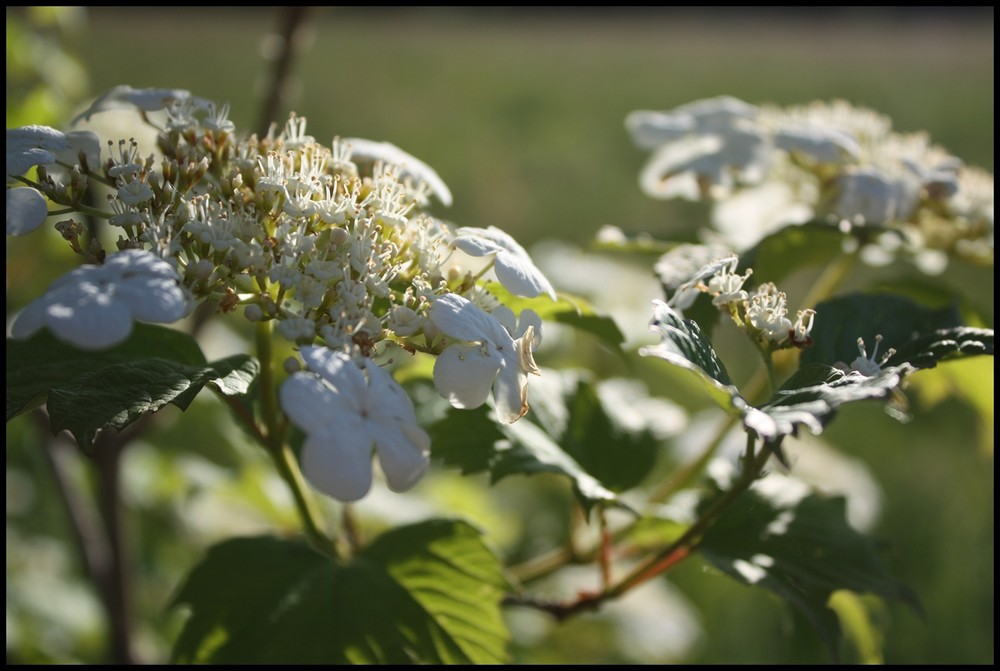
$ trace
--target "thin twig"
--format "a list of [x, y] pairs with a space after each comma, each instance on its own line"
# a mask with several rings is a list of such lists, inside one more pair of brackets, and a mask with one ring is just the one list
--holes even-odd
[[260, 136], [266, 135], [272, 122], [276, 120], [287, 91], [288, 81], [305, 18], [310, 8], [293, 6], [281, 8], [281, 23], [279, 35], [281, 40], [280, 51], [274, 61], [274, 65], [262, 108], [261, 116], [256, 127]]

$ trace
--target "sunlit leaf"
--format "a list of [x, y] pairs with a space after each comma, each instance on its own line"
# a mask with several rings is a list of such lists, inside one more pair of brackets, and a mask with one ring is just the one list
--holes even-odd
[[507, 583], [498, 560], [483, 542], [480, 533], [462, 521], [434, 520], [389, 531], [347, 563], [337, 563], [299, 542], [268, 537], [233, 539], [214, 546], [190, 574], [174, 599], [174, 606], [187, 606], [192, 611], [173, 649], [174, 662], [235, 664], [474, 663], [505, 663], [508, 636], [499, 608]]
[[[783, 486], [780, 475], [759, 482], [731, 505], [727, 512], [704, 536], [701, 549], [707, 560], [727, 574], [745, 584], [762, 587], [778, 594], [805, 615], [833, 656], [837, 655], [841, 631], [836, 614], [827, 606], [831, 595], [841, 589], [874, 594], [886, 599], [905, 602], [919, 612], [920, 606], [915, 593], [889, 575], [879, 556], [874, 542], [857, 532], [847, 523], [845, 499], [802, 492], [795, 497]], [[702, 505], [711, 506], [711, 496]]]

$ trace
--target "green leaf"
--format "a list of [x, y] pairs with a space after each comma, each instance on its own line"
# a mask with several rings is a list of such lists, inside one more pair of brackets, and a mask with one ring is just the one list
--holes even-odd
[[844, 239], [846, 235], [834, 226], [819, 222], [810, 222], [805, 224], [787, 226], [765, 237], [756, 245], [741, 256], [738, 272], [742, 273], [748, 268], [753, 268], [754, 273], [747, 285], [768, 281], [777, 283], [794, 272], [806, 267], [824, 265], [842, 253]]
[[432, 456], [442, 458], [446, 465], [457, 466], [466, 474], [488, 471], [493, 484], [510, 475], [530, 475], [542, 473], [552, 473], [567, 477], [571, 480], [574, 492], [587, 509], [599, 502], [617, 504], [617, 496], [589, 473], [557, 444], [544, 430], [524, 418], [510, 425], [498, 425], [487, 407], [483, 406], [472, 410], [450, 409], [444, 417], [429, 428]]
[[508, 585], [499, 561], [483, 542], [481, 534], [463, 521], [433, 520], [387, 532], [347, 564], [335, 563], [299, 542], [266, 537], [229, 540], [211, 548], [203, 561], [193, 569], [172, 604], [189, 606], [191, 613], [173, 649], [174, 662], [235, 664], [458, 663], [505, 663], [508, 637], [499, 604]]
[[584, 298], [560, 292], [558, 301], [553, 301], [547, 296], [540, 296], [533, 298], [526, 298], [513, 295], [497, 282], [488, 282], [485, 288], [502, 303], [517, 313], [524, 309], [532, 309], [544, 320], [552, 321], [565, 324], [578, 330], [592, 334], [617, 353], [622, 354], [621, 346], [624, 341], [624, 336], [612, 318], [608, 316], [599, 315]]
[[212, 383], [224, 394], [245, 393], [257, 367], [256, 362], [246, 355], [237, 355], [215, 363], [202, 366], [185, 365], [159, 358], [150, 358], [108, 365], [98, 370], [82, 374], [51, 389], [48, 396], [48, 409], [53, 433], [69, 429], [83, 449], [89, 449], [98, 430], [105, 428], [121, 430], [148, 412], [155, 412], [169, 402], [185, 410], [205, 384]]
[[[588, 473], [612, 490], [623, 491], [636, 486], [649, 474], [655, 463], [660, 449], [660, 441], [652, 435], [647, 424], [628, 425], [618, 420], [617, 409], [606, 407], [597, 387], [585, 372], [564, 371], [561, 375], [560, 398], [555, 399], [562, 412], [557, 416], [545, 415], [542, 404], [535, 404], [537, 421], [564, 451], [568, 454]], [[617, 400], [623, 404], [636, 398]]]
[[772, 441], [785, 435], [795, 434], [799, 426], [805, 425], [813, 434], [819, 434], [835, 415], [840, 406], [852, 402], [888, 398], [900, 384], [904, 375], [912, 370], [909, 366], [889, 367], [882, 370], [879, 374], [868, 377], [856, 373], [852, 374], [827, 366], [813, 365], [801, 369], [766, 403], [759, 408], [759, 414], [753, 416], [753, 427], [763, 439]]
[[[915, 593], [889, 575], [881, 561], [874, 542], [854, 530], [846, 521], [844, 498], [809, 493], [790, 502], [789, 491], [772, 477], [753, 484], [752, 489], [738, 499], [704, 536], [701, 549], [708, 562], [742, 583], [762, 587], [776, 593], [801, 612], [817, 631], [832, 655], [836, 658], [841, 632], [837, 617], [828, 605], [831, 595], [841, 589], [877, 595], [886, 599], [905, 602], [920, 613], [920, 605]], [[713, 502], [710, 498], [702, 503], [706, 508]]]
[[662, 359], [693, 374], [706, 394], [720, 407], [732, 414], [741, 415], [748, 404], [740, 395], [709, 340], [704, 335], [696, 322], [684, 319], [679, 313], [665, 303], [657, 300], [654, 304], [654, 318], [650, 327], [661, 336], [661, 344], [640, 348], [639, 353], [643, 356], [650, 356]]
[[965, 327], [958, 327], [949, 329], [941, 329], [920, 335], [899, 346], [896, 352], [888, 361], [889, 365], [909, 364], [919, 369], [934, 367], [940, 361], [980, 355], [994, 355], [993, 329], [984, 329]]
[[662, 301], [655, 301], [654, 306], [654, 316], [650, 328], [661, 337], [661, 344], [643, 348], [640, 353], [647, 356], [657, 356], [677, 365], [691, 370], [703, 376], [717, 388], [726, 391], [733, 386], [732, 380], [707, 337], [704, 336], [696, 322], [684, 319], [679, 313]]
[[155, 357], [189, 365], [201, 365], [207, 362], [196, 342], [189, 334], [151, 324], [136, 323], [131, 335], [125, 342], [111, 349], [95, 352], [80, 350], [55, 338], [46, 329], [25, 340], [6, 339], [6, 403], [7, 421], [44, 403], [50, 389], [71, 381], [81, 375], [98, 371], [109, 365]]
[[431, 440], [431, 453], [433, 457], [442, 459], [445, 465], [460, 468], [462, 474], [473, 474], [488, 470], [496, 455], [495, 444], [504, 438], [486, 406], [468, 410], [449, 408], [444, 417], [430, 426], [428, 430]]
[[942, 329], [949, 329], [961, 326], [960, 316], [954, 305], [938, 309], [928, 308], [906, 298], [888, 294], [850, 294], [825, 301], [816, 306], [817, 312], [811, 334], [814, 344], [802, 351], [801, 366], [815, 363], [833, 365], [839, 362], [848, 365], [859, 356], [858, 337], [863, 339], [868, 355], [872, 356], [876, 336], [881, 335], [883, 339], [878, 352], [886, 352], [890, 348], [901, 349], [914, 338]]

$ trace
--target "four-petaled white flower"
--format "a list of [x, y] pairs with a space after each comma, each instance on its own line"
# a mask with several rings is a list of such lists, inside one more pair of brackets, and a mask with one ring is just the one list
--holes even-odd
[[18, 316], [12, 326], [13, 338], [27, 338], [43, 327], [48, 327], [58, 338], [82, 349], [97, 350], [109, 348], [125, 340], [131, 332], [133, 320], [163, 323], [174, 322], [186, 316], [194, 306], [191, 296], [180, 284], [180, 277], [171, 264], [144, 250], [129, 249], [109, 256], [103, 266], [87, 265], [79, 267], [55, 281], [44, 295], [27, 306]]
[[452, 245], [473, 257], [494, 256], [494, 268], [497, 278], [503, 286], [513, 294], [530, 298], [545, 293], [553, 300], [557, 300], [556, 293], [550, 282], [535, 265], [526, 251], [510, 235], [492, 225], [488, 229], [465, 227], [459, 228]]
[[[434, 369], [434, 380], [439, 392], [456, 408], [476, 408], [486, 401], [492, 388], [498, 418], [505, 423], [513, 423], [527, 412], [527, 374], [539, 374], [531, 350], [540, 340], [541, 319], [531, 310], [522, 310], [519, 328], [514, 329], [512, 312], [507, 308], [498, 308], [494, 317], [457, 294], [449, 294], [433, 300], [428, 317], [441, 332], [466, 343], [456, 343], [449, 346], [438, 356]], [[508, 322], [509, 331], [501, 321]]]
[[402, 492], [412, 487], [422, 476], [428, 467], [430, 438], [417, 424], [412, 402], [390, 375], [370, 360], [363, 360], [364, 373], [347, 354], [322, 347], [302, 347], [302, 356], [312, 373], [297, 372], [281, 386], [280, 399], [282, 407], [291, 420], [308, 434], [301, 455], [302, 471], [308, 482], [319, 491], [341, 501], [355, 501], [366, 495], [372, 484], [372, 448], [373, 444], [390, 489]]
[[66, 133], [47, 126], [32, 125], [6, 130], [6, 173], [8, 178], [22, 175], [32, 167], [38, 165], [50, 165], [62, 157], [68, 164], [77, 163], [79, 154], [84, 154], [90, 167], [96, 169], [100, 164], [100, 141], [96, 134], [91, 131], [71, 131]]

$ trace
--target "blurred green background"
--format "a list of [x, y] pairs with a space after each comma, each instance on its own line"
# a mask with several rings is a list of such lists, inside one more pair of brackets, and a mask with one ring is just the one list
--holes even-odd
[[[632, 146], [622, 123], [633, 109], [668, 109], [699, 98], [728, 94], [753, 103], [797, 104], [839, 98], [886, 113], [899, 131], [923, 131], [964, 161], [993, 171], [994, 85], [993, 9], [563, 9], [311, 9], [284, 109], [309, 118], [309, 133], [324, 143], [336, 135], [389, 140], [433, 166], [455, 194], [455, 205], [437, 213], [460, 225], [502, 227], [526, 246], [551, 238], [585, 245], [603, 224], [664, 239], [692, 239], [707, 211], [698, 205], [653, 201], [640, 194], [636, 179], [646, 155]], [[918, 591], [928, 615], [924, 621], [897, 604], [884, 608], [885, 660], [891, 663], [993, 663], [993, 423], [983, 429], [971, 409], [951, 398], [935, 405], [913, 396], [914, 421], [900, 426], [875, 406], [846, 409], [830, 430], [830, 441], [868, 464], [883, 490], [883, 515], [874, 533], [887, 543], [886, 561], [895, 575]], [[63, 127], [78, 103], [117, 85], [181, 88], [232, 105], [232, 117], [240, 130], [256, 125], [279, 10], [178, 8], [93, 8], [64, 15], [53, 25], [17, 9], [7, 8], [7, 126], [40, 121]], [[7, 528], [7, 653], [9, 661], [99, 661], [101, 653], [100, 617], [72, 559], [57, 550], [67, 532], [36, 454], [39, 440], [28, 421], [8, 425]], [[662, 661], [766, 663], [825, 662], [815, 637], [778, 601], [705, 571], [697, 558], [669, 578], [692, 606], [701, 632], [683, 654]], [[161, 510], [164, 499], [191, 495], [188, 472], [151, 447], [143, 458], [166, 475], [145, 499], [135, 500], [138, 612], [150, 622], [139, 631], [144, 659], [157, 660], [177, 623], [162, 608], [199, 551], [157, 539], [177, 537], [187, 520]], [[594, 663], [650, 660], [616, 642], [606, 621], [585, 616], [548, 635], [521, 636], [517, 661]], [[7, 241], [7, 315], [39, 294], [43, 283], [74, 263], [55, 235]], [[180, 443], [223, 441], [232, 434], [214, 405], [205, 402], [169, 432]], [[46, 610], [47, 589], [73, 593], [79, 607]], [[993, 391], [991, 360], [975, 362], [968, 375]], [[36, 551], [52, 553], [52, 566], [30, 560]], [[25, 23], [35, 24], [37, 41], [25, 42]], [[214, 463], [234, 465], [236, 457], [214, 455]]]

